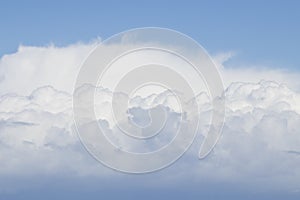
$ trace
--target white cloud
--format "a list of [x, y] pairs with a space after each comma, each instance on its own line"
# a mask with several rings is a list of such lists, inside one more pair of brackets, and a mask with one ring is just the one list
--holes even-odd
[[231, 67], [229, 64], [224, 67], [224, 63], [234, 58], [238, 54], [234, 52], [227, 52], [223, 53], [219, 53], [212, 57], [218, 67], [223, 79], [225, 86], [227, 87], [233, 82], [239, 82], [254, 83], [258, 82], [262, 80], [269, 80], [277, 82], [282, 84], [286, 84], [289, 87], [299, 92], [300, 86], [299, 80], [300, 73], [296, 71], [291, 72], [291, 71], [284, 69], [278, 69], [280, 68], [275, 69], [269, 66], [257, 65], [244, 65], [237, 67]]
[[47, 47], [21, 46], [18, 49], [16, 53], [3, 56], [0, 61], [0, 79], [1, 83], [0, 90], [0, 94], [11, 93], [15, 93], [28, 95], [37, 88], [47, 85], [52, 86], [57, 89], [66, 91], [72, 93], [74, 82], [81, 64], [97, 43], [92, 43], [90, 44], [77, 44], [59, 48], [52, 45]]
[[[67, 47], [59, 48], [53, 46], [45, 47], [20, 47], [17, 53], [2, 57], [0, 61], [0, 74], [1, 78], [0, 95], [0, 162], [5, 164], [0, 165], [0, 175], [17, 174], [54, 173], [67, 170], [78, 175], [95, 174], [105, 176], [98, 164], [89, 158], [83, 149], [74, 131], [74, 125], [72, 113], [72, 98], [71, 94], [78, 70], [82, 61], [95, 44], [78, 44]], [[213, 152], [207, 159], [199, 161], [191, 159], [197, 156], [199, 146], [195, 145], [182, 160], [188, 160], [188, 162], [175, 163], [175, 168], [190, 167], [184, 176], [192, 176], [201, 182], [203, 176], [216, 180], [234, 180], [274, 184], [280, 185], [288, 189], [297, 189], [297, 182], [300, 178], [299, 166], [300, 162], [300, 94], [295, 91], [299, 89], [297, 79], [299, 75], [270, 69], [242, 69], [222, 68], [222, 62], [229, 56], [221, 57], [217, 62], [226, 85], [226, 119], [223, 135]], [[173, 102], [167, 94], [151, 95], [146, 98], [134, 98], [131, 105], [137, 107], [131, 111], [138, 123], [146, 123], [145, 112], [160, 103], [167, 107], [174, 108], [168, 114], [175, 122], [177, 111]], [[99, 118], [107, 123], [107, 129], [114, 132], [112, 119], [108, 105], [112, 95], [109, 90], [98, 89], [96, 97], [97, 101], [96, 112]], [[204, 92], [197, 97], [201, 109], [199, 133], [205, 135], [211, 114], [211, 109], [208, 95]], [[137, 150], [146, 146], [119, 139], [114, 141], [132, 150]], [[149, 148], [157, 147], [157, 143], [147, 143]], [[196, 141], [201, 140], [201, 134]]]

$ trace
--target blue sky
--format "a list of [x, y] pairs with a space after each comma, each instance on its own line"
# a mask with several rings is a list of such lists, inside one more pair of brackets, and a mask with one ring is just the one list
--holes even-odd
[[1, 40], [0, 55], [15, 52], [19, 44], [30, 45], [45, 45], [52, 43], [61, 46], [81, 41], [87, 42], [99, 36], [104, 39], [121, 31], [137, 27], [154, 26], [170, 28], [184, 33], [195, 39], [211, 53], [216, 53], [222, 51], [234, 51], [238, 54], [232, 62], [232, 66], [249, 65], [262, 65], [295, 70], [299, 68], [300, 60], [298, 53], [300, 49], [300, 28], [299, 24], [300, 16], [300, 1], [261, 1], [257, 0], [251, 1], [187, 1], [183, 2], [177, 1], [87, 1], [2, 1], [0, 9]]

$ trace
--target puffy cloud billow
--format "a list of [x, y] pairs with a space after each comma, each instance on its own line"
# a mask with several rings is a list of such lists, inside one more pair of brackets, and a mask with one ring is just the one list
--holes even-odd
[[[225, 82], [226, 116], [222, 137], [212, 153], [204, 160], [197, 160], [199, 145], [208, 129], [211, 115], [211, 107], [209, 95], [205, 92], [200, 93], [196, 99], [200, 107], [200, 124], [197, 138], [189, 151], [169, 169], [159, 172], [163, 183], [174, 184], [190, 178], [196, 183], [205, 184], [204, 178], [208, 182], [245, 183], [265, 188], [281, 188], [285, 191], [298, 194], [300, 186], [300, 98], [299, 89], [295, 81], [298, 75], [269, 69], [257, 70], [251, 69], [226, 69], [221, 65], [224, 60], [216, 59]], [[0, 92], [0, 177], [14, 177], [32, 175], [66, 174], [64, 176], [95, 177], [102, 178], [108, 175], [118, 178], [118, 174], [104, 168], [89, 156], [80, 143], [75, 130], [72, 107], [72, 92], [77, 73], [83, 60], [96, 44], [78, 44], [67, 47], [20, 47], [16, 53], [3, 56], [0, 61], [0, 75], [1, 79]], [[105, 129], [112, 134], [112, 140], [119, 145], [134, 151], [142, 151], [146, 146], [148, 150], [163, 145], [158, 141], [142, 145], [118, 138], [109, 104], [113, 95], [109, 89], [97, 88], [96, 93], [96, 111], [99, 122], [104, 124]], [[148, 124], [147, 112], [158, 105], [162, 105], [168, 110], [167, 115], [171, 124], [176, 124], [179, 120], [179, 112], [168, 93], [164, 92], [146, 97], [137, 97], [131, 100], [131, 106], [130, 113], [137, 124]], [[172, 125], [166, 131], [172, 133]], [[162, 141], [169, 138], [161, 138]]]

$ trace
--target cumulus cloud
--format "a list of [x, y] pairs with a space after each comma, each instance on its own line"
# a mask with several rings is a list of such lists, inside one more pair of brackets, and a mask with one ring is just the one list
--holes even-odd
[[219, 53], [214, 55], [213, 58], [219, 70], [222, 75], [223, 81], [227, 88], [232, 82], [239, 82], [254, 83], [258, 82], [262, 80], [269, 80], [274, 81], [278, 83], [284, 84], [296, 91], [299, 91], [300, 87], [299, 81], [297, 81], [299, 77], [299, 72], [295, 71], [292, 72], [288, 70], [281, 68], [272, 68], [272, 66], [256, 65], [252, 65], [248, 64], [246, 65], [242, 65], [238, 67], [234, 66], [230, 66], [229, 64], [223, 65], [228, 61], [229, 61], [239, 55], [235, 52], [228, 51], [230, 52]]
[[[223, 68], [222, 63], [232, 54], [216, 57], [215, 61], [218, 65], [226, 87], [224, 92], [226, 100], [226, 118], [222, 137], [210, 156], [200, 161], [196, 159], [199, 148], [198, 143], [202, 141], [208, 129], [212, 111], [210, 99], [208, 93], [204, 91], [197, 96], [196, 100], [200, 106], [199, 113], [200, 118], [199, 131], [195, 143], [179, 163], [175, 163], [173, 168], [178, 169], [189, 168], [188, 172], [175, 174], [165, 174], [166, 181], [170, 180], [168, 176], [183, 177], [193, 177], [199, 182], [205, 177], [212, 180], [230, 181], [235, 180], [279, 185], [289, 190], [298, 188], [300, 156], [300, 134], [299, 130], [300, 118], [300, 96], [295, 79], [299, 75], [270, 69], [241, 69]], [[29, 47], [21, 46], [16, 53], [3, 56], [0, 61], [0, 75], [1, 79], [0, 94], [0, 162], [0, 175], [35, 174], [39, 173], [53, 174], [64, 171], [81, 176], [91, 175], [106, 176], [97, 162], [92, 160], [84, 150], [76, 134], [73, 118], [72, 103], [72, 92], [74, 84], [80, 65], [83, 60], [96, 44], [78, 44], [59, 48], [54, 46], [44, 47]], [[161, 138], [160, 142], [155, 141], [141, 144], [136, 143], [120, 137], [116, 129], [109, 104], [112, 97], [112, 91], [102, 88], [96, 88], [96, 109], [97, 118], [111, 134], [111, 140], [118, 145], [133, 151], [157, 148], [164, 144], [162, 141], [170, 138]], [[144, 97], [136, 97], [131, 99], [129, 112], [136, 123], [143, 125], [149, 122], [147, 112], [159, 105], [165, 106], [171, 124], [176, 124], [179, 120], [180, 111], [174, 105], [174, 100], [170, 94], [164, 92]], [[170, 126], [165, 131], [171, 133], [174, 127]]]
[[65, 47], [58, 47], [51, 45], [46, 47], [24, 46], [19, 46], [19, 47], [16, 53], [5, 55], [0, 59], [0, 79], [1, 83], [0, 90], [0, 94], [13, 93], [28, 95], [37, 88], [42, 86], [49, 85], [57, 89], [72, 93], [74, 82], [82, 62], [87, 57], [89, 53], [95, 46], [98, 42], [94, 42], [89, 44], [76, 44]]

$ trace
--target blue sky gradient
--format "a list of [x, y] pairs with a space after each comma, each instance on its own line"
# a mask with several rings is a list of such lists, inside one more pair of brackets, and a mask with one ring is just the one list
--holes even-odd
[[253, 65], [262, 65], [269, 67], [297, 70], [300, 65], [300, 58], [298, 54], [300, 50], [300, 28], [299, 24], [300, 16], [300, 2], [291, 0], [287, 1], [231, 1], [187, 1], [183, 2], [175, 1], [118, 1], [114, 0], [110, 1], [16, 1], [2, 1], [0, 8], [1, 42], [0, 55], [15, 52], [19, 44], [30, 45], [46, 45], [52, 43], [59, 46], [75, 43], [79, 41], [87, 42], [97, 37], [106, 38], [121, 31], [137, 27], [154, 26], [169, 28], [177, 30], [186, 34], [197, 40], [201, 44], [211, 53], [216, 53], [222, 51], [233, 51], [238, 54], [230, 66]]

